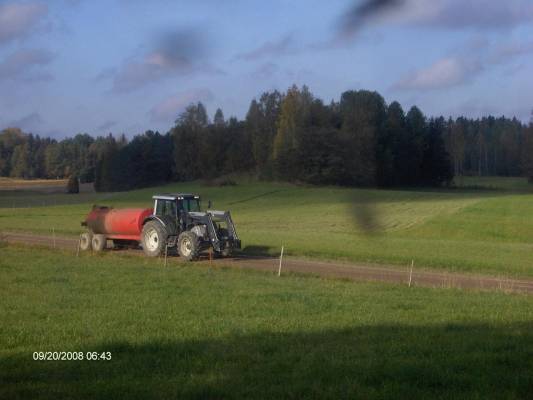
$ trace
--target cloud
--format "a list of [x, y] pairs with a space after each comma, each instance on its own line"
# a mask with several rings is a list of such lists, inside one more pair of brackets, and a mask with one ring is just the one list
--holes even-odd
[[112, 120], [109, 120], [105, 122], [97, 127], [97, 131], [102, 132], [106, 132], [111, 128], [116, 125], [117, 125], [117, 122]]
[[52, 79], [51, 74], [39, 72], [36, 70], [50, 63], [54, 58], [54, 54], [44, 49], [26, 49], [24, 50], [19, 50], [9, 55], [3, 60], [0, 63], [0, 80], [19, 78], [32, 81], [37, 80], [48, 80]]
[[448, 57], [439, 60], [428, 67], [417, 70], [410, 73], [398, 81], [393, 87], [394, 89], [407, 90], [426, 90], [446, 88], [462, 84], [473, 77], [477, 73], [483, 69], [479, 63], [471, 63], [456, 57]]
[[280, 68], [277, 64], [270, 62], [268, 62], [261, 65], [253, 71], [251, 75], [255, 79], [267, 79], [271, 78], [275, 75], [280, 72]]
[[48, 14], [48, 9], [47, 5], [39, 3], [6, 3], [0, 5], [0, 44], [6, 43], [14, 40], [23, 38], [30, 34], [35, 28], [39, 20]]
[[495, 50], [491, 56], [491, 61], [495, 63], [502, 63], [510, 60], [514, 58], [533, 53], [533, 40], [528, 42], [514, 42], [501, 45], [497, 48]]
[[154, 106], [149, 113], [151, 120], [155, 122], [172, 122], [177, 118], [179, 113], [185, 109], [189, 104], [199, 102], [211, 102], [214, 98], [213, 94], [209, 89], [204, 88], [200, 89], [195, 89], [173, 96], [167, 98]]
[[392, 88], [396, 90], [430, 90], [447, 88], [470, 82], [478, 75], [488, 70], [492, 67], [505, 66], [505, 71], [504, 75], [508, 75], [520, 68], [522, 65], [511, 65], [516, 58], [533, 53], [533, 42], [529, 41], [521, 42], [511, 42], [494, 44], [485, 39], [477, 36], [470, 40], [466, 41], [464, 45], [453, 53], [436, 61], [429, 66], [413, 70], [395, 83]]
[[38, 129], [42, 126], [43, 120], [42, 116], [37, 112], [33, 112], [9, 123], [9, 126], [13, 127], [17, 127], [25, 131], [32, 131]]
[[533, 3], [529, 0], [508, 0], [504, 1], [486, 0], [365, 0], [356, 2], [341, 15], [336, 24], [338, 37], [351, 37], [363, 27], [369, 23], [378, 24], [395, 24], [411, 26], [423, 26], [432, 28], [451, 29], [473, 29], [484, 30], [507, 29], [533, 21]]
[[200, 72], [221, 73], [208, 63], [208, 50], [207, 39], [197, 28], [191, 28], [166, 32], [156, 37], [150, 45], [148, 51], [140, 55], [130, 57], [117, 70], [107, 69], [99, 75], [98, 79], [113, 77], [113, 90], [117, 92], [124, 92], [131, 91], [152, 83], [176, 76], [186, 76]]
[[264, 43], [258, 47], [250, 51], [237, 54], [238, 55], [234, 58], [243, 60], [250, 61], [256, 60], [264, 57], [285, 55], [290, 54], [294, 54], [297, 50], [295, 47], [294, 39], [294, 35], [290, 33], [275, 41], [268, 41]]
[[426, 8], [425, 12], [419, 12], [411, 17], [414, 22], [453, 29], [458, 28], [492, 29], [511, 28], [529, 22], [533, 20], [533, 5], [530, 0], [508, 0], [504, 1], [484, 0], [472, 0], [468, 1], [458, 0], [439, 0], [435, 1], [425, 0], [410, 0], [413, 4], [417, 5], [419, 9]]

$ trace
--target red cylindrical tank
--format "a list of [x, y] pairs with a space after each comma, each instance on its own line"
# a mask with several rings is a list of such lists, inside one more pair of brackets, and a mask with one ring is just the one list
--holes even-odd
[[106, 207], [94, 207], [92, 211], [88, 214], [85, 222], [88, 228], [97, 234], [104, 234], [111, 238], [115, 237], [120, 238], [127, 238], [136, 240], [140, 240], [140, 236], [142, 229], [142, 224], [145, 218], [152, 214], [153, 209], [149, 208], [143, 209], [139, 208], [117, 209]]

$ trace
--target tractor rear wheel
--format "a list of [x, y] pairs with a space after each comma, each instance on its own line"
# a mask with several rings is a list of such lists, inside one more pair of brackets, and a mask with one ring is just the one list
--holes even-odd
[[200, 250], [200, 246], [199, 239], [197, 235], [190, 231], [184, 231], [179, 235], [177, 243], [177, 248], [180, 256], [187, 261], [191, 261], [197, 259], [199, 255]]
[[104, 234], [94, 234], [91, 241], [92, 247], [92, 249], [97, 252], [103, 251], [106, 248], [107, 240]]
[[143, 227], [141, 241], [143, 250], [146, 255], [150, 257], [157, 257], [163, 252], [165, 247], [167, 243], [167, 232], [164, 226], [160, 223], [156, 221], [148, 221]]
[[92, 243], [91, 245], [93, 235], [92, 232], [85, 232], [80, 235], [80, 242], [79, 246], [80, 250], [85, 251], [90, 250], [92, 245]]

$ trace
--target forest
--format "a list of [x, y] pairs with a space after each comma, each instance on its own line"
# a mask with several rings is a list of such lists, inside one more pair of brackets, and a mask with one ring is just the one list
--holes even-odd
[[533, 176], [533, 124], [526, 125], [514, 118], [488, 116], [480, 119], [427, 117], [415, 105], [406, 112], [398, 102], [387, 103], [379, 93], [365, 90], [343, 92], [339, 100], [326, 104], [311, 93], [307, 87], [292, 86], [286, 92], [270, 91], [252, 100], [244, 121], [233, 117], [226, 119], [219, 107], [211, 120], [203, 103], [191, 104], [178, 116], [173, 127], [166, 133], [147, 131], [128, 140], [124, 134], [93, 137], [85, 133], [59, 140], [26, 133], [15, 127], [0, 132], [0, 176], [27, 178], [61, 178], [76, 177], [82, 182], [94, 182], [96, 191], [117, 191], [154, 185], [170, 181], [208, 180], [234, 173], [251, 173], [259, 179], [350, 186], [392, 187], [433, 186], [449, 185], [455, 175], [498, 176]]

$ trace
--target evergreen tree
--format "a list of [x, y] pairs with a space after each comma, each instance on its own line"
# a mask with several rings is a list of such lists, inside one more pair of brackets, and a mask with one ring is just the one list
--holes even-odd
[[405, 149], [401, 148], [406, 145], [408, 141], [405, 117], [402, 107], [398, 102], [392, 102], [387, 109], [387, 114], [384, 128], [377, 131], [376, 156], [376, 177], [378, 185], [383, 186], [388, 186], [401, 185], [404, 172], [404, 155]]
[[213, 122], [215, 126], [219, 127], [223, 127], [225, 124], [224, 114], [220, 108], [217, 108], [217, 109], [214, 116]]
[[439, 186], [443, 184], [450, 184], [453, 177], [453, 171], [449, 156], [445, 146], [443, 136], [446, 129], [444, 118], [440, 117], [441, 118], [431, 119], [428, 125], [428, 132], [425, 136], [424, 147], [424, 151], [422, 159], [421, 174], [421, 183], [430, 186]]
[[171, 131], [174, 141], [174, 154], [175, 176], [178, 181], [186, 181], [200, 178], [205, 172], [201, 159], [205, 157], [205, 152], [201, 150], [205, 148], [204, 144], [208, 126], [208, 118], [204, 105], [200, 103], [189, 105], [186, 109], [178, 118], [175, 126]]
[[386, 114], [385, 104], [384, 100], [378, 93], [362, 90], [344, 92], [341, 96], [340, 108], [342, 116], [342, 130], [347, 151], [346, 170], [350, 172], [346, 179], [346, 183], [352, 185], [376, 185], [377, 162], [376, 157], [376, 140], [381, 136]]

